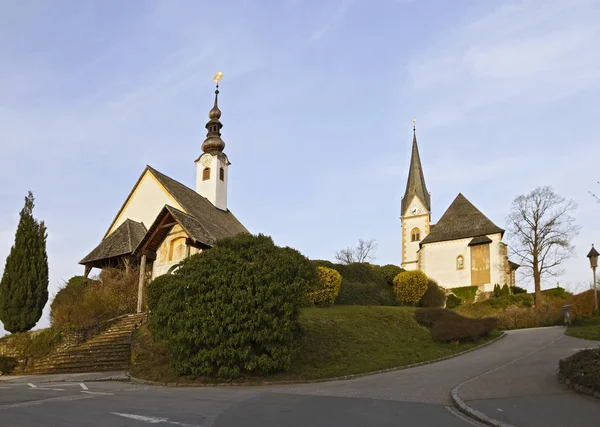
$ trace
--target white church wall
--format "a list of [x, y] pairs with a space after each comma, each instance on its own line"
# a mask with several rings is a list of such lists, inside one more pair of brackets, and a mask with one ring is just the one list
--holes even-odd
[[[436, 280], [440, 286], [450, 289], [456, 287], [471, 286], [471, 263], [470, 248], [468, 245], [472, 238], [426, 244], [421, 250], [422, 270], [427, 276]], [[482, 291], [487, 292], [493, 291], [494, 284], [498, 283], [502, 287], [505, 283], [504, 262], [500, 246], [501, 238], [501, 234], [487, 235], [492, 241], [490, 244], [490, 283], [484, 285]], [[457, 270], [457, 258], [460, 254], [463, 258], [463, 269]]]
[[[424, 245], [421, 250], [422, 264], [422, 271], [429, 277], [437, 281], [439, 285], [445, 288], [450, 288], [466, 286], [470, 286], [471, 282], [471, 276], [470, 253], [468, 244], [472, 238], [464, 239], [432, 243]], [[457, 256], [463, 256], [463, 269], [457, 270]]]
[[149, 170], [144, 175], [123, 209], [112, 226], [108, 234], [112, 233], [115, 230], [128, 218], [137, 222], [142, 222], [148, 228], [153, 223], [161, 209], [167, 204], [172, 206], [178, 209], [183, 210], [181, 206], [171, 197], [153, 175]]

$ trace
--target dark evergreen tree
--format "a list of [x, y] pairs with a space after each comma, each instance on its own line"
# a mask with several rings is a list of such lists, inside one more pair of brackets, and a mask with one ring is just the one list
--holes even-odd
[[31, 190], [25, 200], [25, 205], [20, 214], [20, 221], [16, 232], [15, 241], [7, 258], [5, 267], [0, 284], [0, 319], [4, 325], [4, 329], [12, 333], [28, 331], [36, 325], [48, 300], [48, 262], [46, 248], [47, 230], [43, 221], [38, 221], [33, 217], [34, 199]]

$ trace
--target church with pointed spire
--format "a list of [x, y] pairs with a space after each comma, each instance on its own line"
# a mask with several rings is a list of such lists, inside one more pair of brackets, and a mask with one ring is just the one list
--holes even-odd
[[202, 152], [196, 160], [196, 181], [193, 189], [149, 166], [145, 168], [110, 224], [101, 242], [79, 262], [84, 266], [86, 277], [94, 267], [100, 269], [111, 267], [140, 267], [140, 293], [147, 280], [174, 271], [183, 259], [211, 247], [217, 239], [249, 232], [227, 207], [228, 170], [231, 164], [224, 151], [225, 144], [221, 137], [221, 111], [218, 104], [219, 84], [222, 74], [218, 72], [215, 78], [216, 86], [214, 104], [208, 115], [209, 119], [206, 125], [207, 135], [201, 147]]
[[496, 225], [479, 210], [460, 192], [435, 224], [431, 224], [431, 195], [427, 189], [417, 141], [416, 129], [414, 126], [411, 156], [406, 187], [401, 202], [402, 252], [402, 267], [406, 270], [421, 270], [445, 289], [468, 286], [477, 286], [480, 292], [487, 293], [492, 292], [495, 284], [515, 286], [515, 271], [520, 266], [508, 260], [508, 247], [503, 241], [504, 230]]

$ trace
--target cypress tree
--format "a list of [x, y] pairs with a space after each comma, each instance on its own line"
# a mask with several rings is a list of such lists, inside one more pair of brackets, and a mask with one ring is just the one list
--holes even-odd
[[27, 331], [34, 327], [40, 318], [44, 307], [48, 299], [48, 262], [46, 248], [47, 230], [43, 221], [38, 221], [33, 217], [34, 197], [31, 190], [25, 200], [25, 205], [21, 213], [14, 243], [7, 258], [4, 271], [0, 283], [0, 319], [4, 325], [4, 329], [12, 333]]

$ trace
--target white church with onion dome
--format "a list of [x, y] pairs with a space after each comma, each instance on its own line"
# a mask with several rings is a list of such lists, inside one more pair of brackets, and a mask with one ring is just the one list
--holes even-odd
[[222, 74], [217, 72], [214, 106], [209, 113], [209, 120], [206, 125], [207, 136], [202, 145], [202, 153], [195, 161], [197, 172], [195, 190], [149, 166], [145, 168], [111, 223], [103, 239], [80, 263], [84, 266], [86, 277], [95, 268], [140, 266], [140, 292], [147, 280], [173, 271], [183, 259], [211, 247], [217, 239], [248, 232], [228, 208], [227, 201], [228, 171], [231, 164], [224, 150], [225, 144], [221, 137], [221, 112], [218, 105], [219, 84]]
[[417, 144], [416, 129], [413, 128], [413, 136], [412, 151], [405, 193], [401, 202], [402, 248], [402, 267], [406, 270], [421, 270], [429, 277], [437, 281], [439, 285], [447, 289], [466, 286], [478, 286], [480, 291], [487, 293], [493, 291], [494, 284], [515, 286], [515, 272], [519, 265], [508, 260], [508, 247], [502, 240], [505, 231], [496, 225], [481, 212], [460, 192], [435, 225], [431, 223], [431, 196], [427, 189]]

